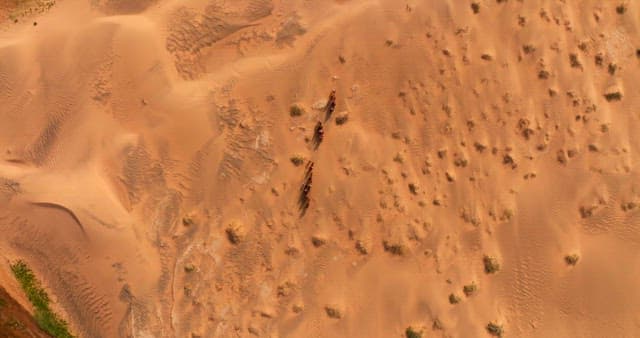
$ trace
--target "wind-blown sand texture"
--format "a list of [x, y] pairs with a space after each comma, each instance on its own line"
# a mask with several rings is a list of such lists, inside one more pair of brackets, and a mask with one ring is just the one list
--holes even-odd
[[[50, 293], [56, 309], [79, 337], [404, 337], [408, 326], [427, 337], [489, 337], [488, 323], [502, 327], [504, 337], [635, 337], [639, 336], [640, 230], [640, 99], [636, 83], [640, 75], [640, 1], [396, 0], [289, 1], [279, 0], [37, 0], [12, 2], [0, 1], [0, 249], [0, 283], [27, 311], [31, 308], [10, 272], [9, 263], [23, 258]], [[301, 213], [298, 202], [308, 160], [314, 163], [307, 208]], [[327, 120], [324, 108], [332, 88], [336, 90], [336, 109]], [[324, 137], [314, 150], [314, 126], [323, 122]]]

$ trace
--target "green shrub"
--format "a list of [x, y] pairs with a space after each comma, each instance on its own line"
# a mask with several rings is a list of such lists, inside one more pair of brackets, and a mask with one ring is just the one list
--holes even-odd
[[19, 260], [10, 266], [14, 275], [20, 284], [28, 299], [32, 304], [34, 308], [34, 317], [39, 327], [54, 337], [59, 338], [76, 338], [69, 332], [67, 323], [50, 309], [50, 299], [45, 290], [44, 290], [32, 271], [23, 260]]

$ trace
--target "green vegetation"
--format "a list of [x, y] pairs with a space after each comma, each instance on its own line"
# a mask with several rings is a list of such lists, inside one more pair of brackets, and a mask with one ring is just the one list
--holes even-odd
[[34, 317], [39, 327], [54, 337], [59, 338], [76, 338], [69, 332], [67, 323], [50, 309], [50, 298], [37, 279], [32, 271], [24, 261], [20, 260], [11, 265], [11, 270], [23, 289], [27, 297], [34, 307]]
[[415, 329], [411, 327], [407, 327], [405, 331], [406, 338], [422, 338], [422, 331], [418, 331]]
[[488, 274], [492, 274], [498, 272], [500, 269], [500, 265], [497, 259], [497, 258], [485, 255], [483, 259], [484, 267], [486, 273]]
[[460, 297], [453, 293], [452, 292], [449, 296], [449, 300], [450, 304], [456, 304], [460, 302], [461, 301]]
[[504, 332], [503, 329], [502, 325], [499, 325], [493, 322], [489, 322], [491, 323], [487, 324], [486, 329], [490, 334], [494, 336], [501, 337]]

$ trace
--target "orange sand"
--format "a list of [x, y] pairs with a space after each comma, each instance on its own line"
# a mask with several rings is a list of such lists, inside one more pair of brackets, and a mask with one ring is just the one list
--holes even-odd
[[[247, 0], [59, 0], [49, 9], [36, 0], [19, 12], [6, 0], [0, 8], [4, 18], [13, 12], [18, 22], [7, 19], [0, 24], [0, 234], [0, 282], [25, 308], [30, 306], [10, 273], [8, 262], [24, 258], [47, 287], [60, 313], [79, 337], [402, 337], [409, 325], [430, 337], [484, 337], [489, 321], [502, 326], [506, 337], [632, 337], [640, 335], [640, 302], [635, 288], [640, 282], [639, 98], [635, 83], [640, 75], [640, 1], [508, 1], [478, 0], [475, 14], [470, 1], [366, 0], [321, 1]], [[296, 204], [305, 166], [294, 166], [289, 159], [297, 154], [315, 163], [309, 208], [302, 218]], [[314, 124], [323, 117], [322, 106], [332, 88], [337, 89], [337, 110], [324, 126], [325, 138], [315, 152], [310, 143]], [[483, 256], [496, 257], [501, 267], [497, 273], [486, 274]], [[289, 116], [293, 103], [305, 109], [303, 116]], [[463, 285], [476, 283], [476, 293], [465, 297]], [[573, 267], [563, 257], [576, 253], [581, 258]], [[346, 123], [337, 125], [334, 118], [348, 114]], [[461, 299], [456, 305], [448, 302], [451, 293]]]

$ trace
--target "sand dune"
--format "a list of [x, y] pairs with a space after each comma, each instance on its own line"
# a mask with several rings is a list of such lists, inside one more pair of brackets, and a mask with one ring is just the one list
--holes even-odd
[[[640, 332], [635, 287], [640, 280], [638, 252], [640, 233], [638, 171], [640, 98], [633, 84], [640, 70], [640, 4], [632, 1], [448, 1], [110, 0], [33, 1], [0, 3], [0, 72], [0, 253], [6, 263], [21, 259], [30, 265], [55, 301], [55, 308], [78, 337], [404, 337], [409, 327], [427, 337], [481, 337], [499, 333], [507, 337], [635, 337]], [[30, 305], [13, 278], [8, 264], [0, 264], [0, 285], [29, 312]], [[301, 193], [307, 162], [314, 162], [311, 189]], [[332, 88], [336, 90], [335, 110], [328, 115], [325, 107]], [[325, 134], [319, 145], [313, 131], [320, 120]], [[302, 213], [298, 206], [301, 194], [309, 206]]]

